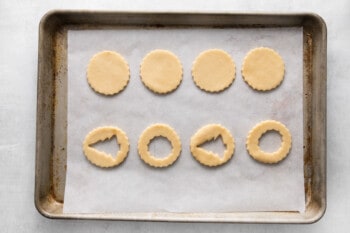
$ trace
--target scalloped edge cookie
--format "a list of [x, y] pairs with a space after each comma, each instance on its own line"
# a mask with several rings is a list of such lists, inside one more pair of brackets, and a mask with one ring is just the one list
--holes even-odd
[[150, 52], [144, 57], [140, 66], [140, 76], [143, 84], [150, 90], [158, 94], [166, 94], [172, 92], [177, 89], [180, 84], [182, 80], [183, 72], [182, 65], [180, 61], [176, 55], [171, 52], [167, 50], [162, 50], [158, 49]]
[[[266, 120], [268, 121], [263, 121], [259, 123], [251, 129], [247, 137], [246, 142], [246, 147], [249, 154], [256, 160], [263, 163], [277, 163], [284, 159], [288, 155], [291, 148], [292, 138], [290, 133], [287, 127], [280, 122], [273, 120]], [[274, 130], [280, 134], [282, 138], [282, 141], [281, 145], [277, 151], [271, 153], [262, 151], [259, 146], [259, 140], [263, 134], [270, 130]]]
[[[103, 127], [99, 127], [93, 130], [87, 134], [83, 143], [83, 151], [87, 159], [93, 164], [99, 167], [113, 167], [118, 165], [124, 161], [128, 154], [129, 150], [129, 141], [127, 135], [120, 129], [116, 127], [108, 126]], [[91, 145], [103, 140], [109, 139], [115, 135], [120, 148], [115, 158], [112, 157], [112, 155], [106, 153], [93, 148]]]
[[[191, 137], [190, 148], [192, 154], [195, 159], [202, 164], [210, 167], [222, 165], [232, 158], [234, 152], [235, 146], [234, 139], [230, 132], [224, 127], [218, 124], [210, 124], [202, 127]], [[226, 147], [223, 157], [221, 157], [217, 154], [199, 147], [202, 144], [208, 141], [215, 140], [219, 136], [221, 136], [223, 142]]]
[[[166, 124], [162, 124], [158, 123], [159, 124], [154, 124], [146, 128], [141, 135], [138, 142], [138, 152], [142, 160], [147, 164], [153, 167], [167, 167], [174, 163], [180, 155], [181, 151], [181, 143], [180, 139], [175, 130]], [[157, 158], [150, 153], [148, 149], [149, 144], [152, 140], [154, 138], [159, 136], [163, 137], [170, 141], [172, 147], [172, 151], [166, 157], [162, 158]]]
[[283, 60], [281, 56], [274, 50], [270, 48], [261, 47], [250, 50], [245, 57], [242, 66], [242, 76], [245, 82], [252, 88], [259, 91], [268, 91], [274, 89], [279, 86], [282, 82], [284, 78], [285, 69], [285, 65]]
[[226, 51], [219, 49], [210, 49], [202, 52], [197, 56], [193, 63], [192, 68], [192, 76], [193, 80], [197, 87], [207, 92], [219, 92], [224, 90], [228, 88], [232, 84], [235, 79], [236, 73], [236, 68], [234, 60], [231, 57]]
[[122, 91], [127, 85], [129, 81], [130, 77], [130, 73], [128, 64], [124, 58], [119, 54], [113, 51], [103, 51], [95, 54], [90, 60], [87, 69], [87, 80], [90, 86], [95, 92], [106, 95], [113, 95], [118, 93]]

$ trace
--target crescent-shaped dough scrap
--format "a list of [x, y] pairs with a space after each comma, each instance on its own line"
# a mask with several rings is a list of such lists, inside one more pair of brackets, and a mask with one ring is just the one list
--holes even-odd
[[248, 85], [252, 88], [256, 90], [263, 91], [267, 91], [275, 88], [280, 85], [284, 78], [285, 66], [282, 58], [277, 52], [270, 48], [260, 47], [261, 48], [256, 48], [248, 52], [243, 62], [242, 69], [242, 74], [243, 78]]
[[[228, 130], [222, 126], [218, 124], [210, 124], [201, 128], [192, 136], [190, 146], [191, 152], [195, 159], [204, 165], [209, 166], [216, 166], [221, 165], [227, 162], [233, 155], [235, 146], [234, 139]], [[202, 144], [208, 141], [215, 140], [219, 136], [221, 136], [223, 142], [226, 147], [223, 157], [221, 157], [217, 154], [199, 147]]]
[[[287, 127], [281, 123], [277, 121], [272, 120], [268, 120], [259, 123], [250, 131], [246, 141], [246, 146], [249, 153], [254, 159], [260, 162], [265, 163], [276, 163], [282, 160], [287, 156], [289, 152], [291, 147], [292, 139], [291, 135]], [[282, 142], [280, 147], [277, 151], [270, 153], [262, 151], [259, 146], [259, 140], [263, 134], [271, 130], [277, 131], [282, 137]]]
[[119, 54], [115, 52], [111, 51], [103, 51], [94, 55], [91, 59], [88, 65], [87, 72], [87, 79], [89, 84], [93, 90], [101, 94], [110, 95], [117, 94], [125, 88], [129, 81], [130, 76], [129, 67], [127, 63], [123, 57]]
[[140, 69], [140, 76], [143, 83], [147, 88], [156, 93], [161, 94], [165, 94], [174, 91], [181, 83], [183, 74], [181, 62], [179, 60], [176, 55], [169, 51], [165, 50], [153, 50], [144, 57]]
[[[141, 158], [144, 162], [151, 166], [156, 167], [166, 167], [172, 164], [176, 161], [180, 154], [181, 150], [181, 142], [179, 137], [176, 133], [174, 129], [172, 129], [169, 125], [163, 124], [154, 124], [145, 129], [141, 135], [138, 142], [138, 151]], [[158, 158], [154, 156], [149, 152], [148, 147], [152, 139], [159, 136], [163, 137], [169, 140], [172, 146], [172, 151], [166, 157], [162, 158]]]
[[233, 60], [229, 54], [223, 50], [217, 49], [209, 49], [199, 54], [193, 63], [192, 70], [192, 74], [193, 80], [198, 87], [203, 90], [209, 92], [218, 92], [222, 91], [227, 88], [231, 85], [235, 78], [235, 64]]
[[[127, 156], [129, 151], [129, 142], [128, 138], [124, 132], [120, 129], [115, 127], [100, 127], [91, 131], [86, 137], [83, 143], [83, 150], [85, 155], [89, 161], [97, 166], [102, 167], [111, 167], [116, 166], [123, 162]], [[109, 139], [115, 135], [120, 148], [116, 155], [114, 159], [111, 155], [106, 153], [98, 150], [90, 146], [100, 141], [105, 141], [103, 140]]]

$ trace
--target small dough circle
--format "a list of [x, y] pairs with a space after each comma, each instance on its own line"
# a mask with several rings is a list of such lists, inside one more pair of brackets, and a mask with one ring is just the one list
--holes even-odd
[[165, 50], [153, 50], [144, 57], [140, 69], [140, 76], [143, 83], [147, 88], [156, 93], [161, 94], [165, 94], [174, 91], [178, 87], [182, 80], [182, 76], [183, 74], [181, 62], [179, 60], [176, 55], [169, 51]]
[[111, 51], [103, 51], [94, 55], [91, 59], [88, 65], [87, 72], [87, 79], [89, 84], [93, 90], [101, 94], [108, 95], [113, 95], [118, 93], [124, 89], [128, 83], [130, 76], [129, 67], [127, 63], [123, 57], [119, 54], [115, 52]]
[[243, 62], [242, 69], [242, 74], [243, 78], [248, 85], [255, 90], [264, 91], [272, 90], [273, 89], [280, 85], [284, 78], [285, 66], [282, 58], [277, 52], [270, 48], [260, 47], [261, 48], [256, 48], [248, 52]]
[[[175, 131], [169, 125], [163, 124], [154, 124], [145, 129], [141, 135], [138, 142], [138, 151], [141, 158], [144, 162], [151, 166], [156, 167], [166, 167], [172, 164], [176, 161], [180, 154], [181, 150], [181, 142], [179, 137]], [[167, 156], [163, 158], [159, 158], [155, 157], [149, 152], [148, 147], [152, 139], [161, 136], [169, 140], [172, 146], [172, 151]]]
[[[88, 160], [95, 165], [101, 167], [113, 167], [118, 165], [124, 161], [128, 154], [129, 150], [129, 142], [128, 138], [124, 132], [120, 129], [115, 127], [100, 127], [91, 131], [86, 137], [83, 143], [83, 151]], [[103, 141], [109, 139], [115, 135], [120, 148], [115, 157], [113, 159], [112, 155], [106, 153], [98, 150], [90, 146], [100, 141]]]
[[[288, 154], [290, 150], [292, 141], [291, 135], [289, 131], [286, 126], [281, 123], [277, 121], [272, 120], [268, 120], [259, 123], [250, 131], [246, 141], [246, 146], [249, 153], [254, 159], [260, 162], [265, 163], [276, 163], [284, 159]], [[282, 142], [280, 147], [277, 151], [270, 153], [262, 151], [259, 146], [259, 140], [263, 134], [271, 130], [277, 131], [282, 137]]]
[[233, 60], [229, 54], [223, 50], [217, 49], [211, 49], [203, 52], [198, 55], [193, 64], [192, 69], [192, 76], [195, 83], [199, 88], [205, 91], [210, 92], [218, 92], [222, 91], [227, 88], [231, 85], [235, 78], [235, 64]]
[[[221, 165], [227, 162], [233, 155], [235, 146], [233, 137], [227, 129], [222, 126], [218, 124], [210, 124], [201, 128], [191, 137], [190, 148], [192, 154], [195, 159], [202, 164], [210, 167], [215, 166]], [[204, 143], [215, 139], [219, 136], [221, 136], [223, 142], [226, 147], [223, 157], [221, 157], [215, 153], [204, 149], [199, 147], [199, 146]]]

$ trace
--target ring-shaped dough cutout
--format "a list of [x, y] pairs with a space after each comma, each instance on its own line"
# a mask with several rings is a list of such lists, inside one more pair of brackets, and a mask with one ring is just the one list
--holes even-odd
[[[89, 161], [97, 166], [102, 167], [111, 167], [116, 166], [123, 162], [127, 156], [129, 151], [129, 142], [128, 138], [124, 132], [120, 129], [115, 127], [100, 127], [91, 131], [86, 137], [83, 143], [83, 150], [85, 155]], [[116, 136], [119, 146], [119, 150], [114, 159], [111, 155], [91, 147], [91, 145], [103, 140], [109, 139], [114, 136]]]
[[[272, 120], [268, 120], [259, 123], [250, 131], [246, 141], [246, 146], [249, 153], [254, 159], [260, 162], [265, 163], [276, 163], [284, 159], [288, 154], [290, 150], [292, 141], [291, 135], [289, 131], [286, 126], [281, 123], [277, 121]], [[271, 130], [277, 131], [282, 137], [282, 141], [281, 145], [277, 151], [270, 153], [262, 151], [259, 146], [259, 140], [263, 134]]]
[[285, 66], [282, 58], [277, 52], [270, 48], [260, 47], [261, 48], [256, 48], [248, 52], [248, 53], [244, 59], [242, 67], [242, 74], [243, 78], [248, 85], [255, 90], [264, 91], [272, 90], [273, 89], [280, 85], [284, 78]]
[[[138, 142], [138, 151], [141, 158], [144, 162], [151, 166], [156, 167], [166, 167], [172, 164], [176, 161], [180, 154], [181, 150], [181, 142], [179, 137], [175, 131], [169, 125], [163, 124], [154, 124], [145, 129], [141, 135]], [[153, 156], [149, 151], [149, 144], [152, 139], [159, 136], [163, 137], [170, 141], [172, 146], [172, 150], [166, 157], [162, 158], [158, 158]]]
[[93, 90], [101, 94], [108, 95], [113, 95], [118, 93], [124, 89], [128, 83], [130, 75], [129, 68], [128, 64], [123, 57], [119, 54], [115, 52], [111, 51], [103, 51], [94, 55], [91, 59], [88, 66], [87, 71], [87, 79], [89, 84]]
[[230, 55], [226, 52], [222, 50], [218, 49], [211, 49], [203, 52], [199, 54], [193, 63], [192, 70], [192, 76], [195, 83], [199, 88], [205, 91], [210, 92], [218, 92], [222, 91], [227, 88], [231, 85], [235, 78], [235, 64], [233, 60]]
[[178, 87], [182, 80], [182, 76], [183, 74], [181, 62], [179, 60], [176, 55], [169, 51], [165, 50], [153, 50], [144, 57], [140, 69], [140, 76], [143, 83], [147, 88], [156, 93], [161, 94], [165, 94], [174, 91]]
[[[233, 155], [235, 146], [234, 139], [228, 130], [222, 126], [218, 124], [209, 124], [199, 129], [191, 138], [190, 146], [191, 152], [195, 159], [202, 164], [210, 167], [215, 166], [221, 165], [227, 162]], [[214, 140], [219, 136], [221, 136], [223, 142], [226, 147], [223, 157], [221, 157], [217, 154], [211, 151], [209, 151], [199, 147], [203, 143]]]

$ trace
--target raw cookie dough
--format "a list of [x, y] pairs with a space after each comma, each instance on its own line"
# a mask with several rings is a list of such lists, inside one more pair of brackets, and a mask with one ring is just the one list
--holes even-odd
[[87, 71], [87, 79], [89, 84], [93, 90], [101, 94], [112, 95], [118, 93], [123, 90], [126, 86], [129, 80], [130, 75], [129, 72], [129, 67], [127, 63], [121, 55], [115, 52], [111, 51], [104, 51], [94, 55], [91, 59], [88, 66]]
[[[151, 166], [156, 167], [166, 167], [170, 165], [176, 161], [180, 154], [181, 150], [181, 142], [179, 137], [176, 133], [174, 129], [172, 129], [169, 125], [163, 124], [154, 124], [145, 129], [141, 135], [138, 142], [138, 151], [141, 158], [144, 162]], [[152, 139], [160, 136], [164, 137], [169, 140], [172, 146], [172, 151], [166, 157], [162, 158], [157, 158], [152, 155], [148, 150], [148, 146]]]
[[227, 52], [219, 49], [211, 49], [203, 52], [198, 55], [193, 64], [192, 69], [192, 73], [193, 79], [196, 85], [201, 89], [208, 92], [219, 92], [227, 88], [231, 85], [235, 78], [235, 63]]
[[247, 84], [254, 89], [261, 91], [267, 91], [275, 88], [280, 85], [283, 80], [285, 68], [283, 60], [279, 54], [275, 51], [269, 48], [261, 47], [252, 50], [247, 54], [244, 60], [242, 67], [242, 75]]
[[[129, 148], [129, 142], [128, 138], [124, 132], [120, 129], [115, 127], [100, 127], [91, 131], [86, 137], [83, 143], [83, 150], [85, 155], [89, 161], [97, 166], [102, 167], [112, 167], [118, 165], [124, 161], [128, 154]], [[120, 148], [119, 150], [114, 158], [110, 154], [94, 149], [91, 145], [103, 140], [109, 139], [115, 135]]]
[[[280, 161], [285, 158], [288, 154], [290, 150], [292, 141], [291, 135], [289, 131], [286, 126], [281, 123], [277, 121], [272, 120], [268, 120], [259, 123], [250, 131], [246, 141], [246, 146], [249, 153], [254, 159], [263, 163], [276, 163]], [[270, 130], [278, 131], [282, 138], [282, 142], [280, 147], [277, 151], [270, 153], [262, 151], [259, 146], [259, 140], [263, 134]]]
[[[209, 166], [217, 166], [226, 163], [233, 156], [235, 144], [234, 145], [234, 140], [232, 136], [228, 130], [222, 126], [218, 124], [210, 124], [201, 128], [192, 136], [190, 146], [191, 152], [195, 159], [204, 165]], [[215, 140], [219, 136], [221, 136], [223, 142], [226, 147], [223, 157], [221, 157], [217, 154], [199, 147], [202, 144], [208, 141]]]
[[174, 91], [178, 87], [182, 80], [182, 76], [183, 74], [182, 70], [182, 66], [178, 58], [174, 54], [169, 51], [165, 50], [153, 50], [145, 56], [142, 62], [140, 70], [140, 76], [142, 81], [147, 88], [156, 93], [161, 94], [165, 94]]

